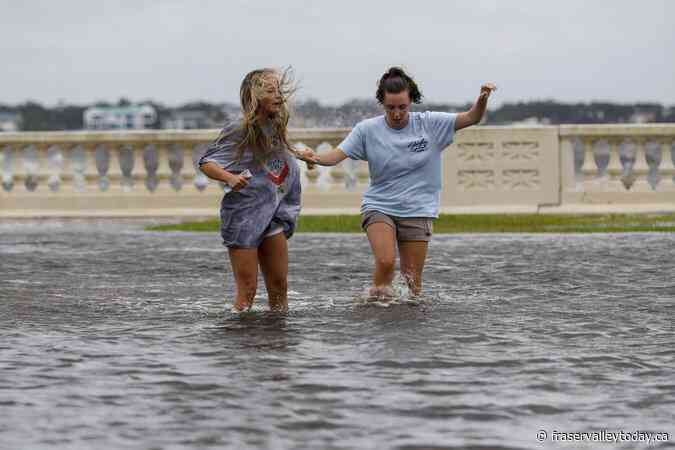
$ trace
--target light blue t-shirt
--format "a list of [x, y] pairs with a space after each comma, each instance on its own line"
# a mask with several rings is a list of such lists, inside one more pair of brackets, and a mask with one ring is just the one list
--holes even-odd
[[437, 112], [410, 112], [408, 124], [400, 130], [389, 127], [383, 115], [359, 122], [338, 147], [350, 158], [368, 161], [371, 183], [363, 197], [361, 211], [374, 210], [393, 216], [406, 217], [438, 217], [442, 176], [442, 151], [453, 142], [456, 114], [451, 113]]

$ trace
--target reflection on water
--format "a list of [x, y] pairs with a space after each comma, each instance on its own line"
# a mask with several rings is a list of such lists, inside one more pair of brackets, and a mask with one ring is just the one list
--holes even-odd
[[[262, 287], [253, 313], [232, 315], [225, 306], [233, 291], [227, 258], [216, 234], [148, 233], [131, 224], [36, 223], [0, 225], [0, 438], [3, 448], [363, 448], [557, 448], [562, 444], [536, 441], [537, 431], [648, 430], [673, 432], [675, 400], [674, 273], [673, 234], [584, 236], [434, 236], [425, 273], [425, 295], [418, 304], [402, 302], [384, 308], [364, 305], [361, 299], [371, 273], [370, 251], [363, 235], [298, 235], [291, 240], [290, 311], [286, 316], [267, 311]], [[605, 448], [639, 448], [629, 444], [596, 444]]]

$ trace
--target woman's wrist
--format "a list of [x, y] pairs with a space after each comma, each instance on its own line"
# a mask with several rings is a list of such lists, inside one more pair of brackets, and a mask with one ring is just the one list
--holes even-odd
[[231, 179], [232, 181], [233, 174], [229, 172], [224, 170], [222, 174], [221, 175], [221, 181], [227, 184], [230, 184]]

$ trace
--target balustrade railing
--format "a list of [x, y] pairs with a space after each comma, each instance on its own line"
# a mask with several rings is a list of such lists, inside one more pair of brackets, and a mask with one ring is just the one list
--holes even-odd
[[673, 163], [673, 145], [675, 141], [675, 125], [654, 124], [652, 125], [605, 125], [561, 126], [559, 131], [562, 174], [562, 189], [561, 204], [605, 205], [607, 207], [621, 208], [629, 204], [628, 209], [672, 210], [675, 205], [675, 167]]
[[[675, 125], [575, 125], [555, 127], [477, 127], [459, 132], [455, 142], [445, 153], [442, 209], [446, 212], [583, 212], [675, 210], [675, 166], [673, 157]], [[217, 212], [223, 186], [208, 179], [195, 166], [204, 148], [217, 136], [218, 130], [175, 131], [145, 130], [109, 132], [44, 132], [0, 133], [0, 217], [81, 216], [214, 216]], [[347, 160], [336, 167], [316, 167], [310, 171], [301, 162], [304, 213], [358, 212], [361, 195], [370, 182], [366, 162]], [[298, 147], [306, 146], [320, 153], [339, 144], [350, 129], [295, 129], [290, 132], [291, 143]]]
[[[214, 215], [223, 188], [200, 172], [196, 164], [204, 149], [218, 134], [218, 130], [178, 131], [144, 131], [115, 132], [46, 132], [0, 133], [0, 217], [47, 216], [75, 216]], [[308, 208], [328, 206], [317, 195], [335, 193], [335, 208], [358, 207], [358, 198], [368, 183], [367, 163], [350, 161], [335, 167], [315, 167], [311, 170], [301, 163], [302, 181], [307, 197]], [[291, 130], [291, 143], [297, 147], [308, 147], [318, 151], [324, 151], [338, 144], [348, 133], [349, 129], [311, 130]]]

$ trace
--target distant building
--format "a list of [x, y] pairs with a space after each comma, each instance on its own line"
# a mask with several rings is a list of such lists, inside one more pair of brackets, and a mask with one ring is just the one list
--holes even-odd
[[84, 118], [84, 128], [90, 130], [140, 129], [152, 128], [157, 123], [158, 117], [156, 110], [150, 105], [132, 105], [128, 106], [98, 107], [91, 107], [86, 109], [83, 114]]
[[201, 110], [177, 110], [172, 112], [167, 119], [163, 120], [162, 127], [164, 129], [202, 129], [217, 128], [222, 126], [222, 121], [215, 120], [209, 112]]
[[513, 122], [509, 125], [519, 127], [540, 126], [545, 125], [551, 125], [551, 120], [545, 117], [540, 117], [532, 116], [519, 121]]
[[12, 112], [0, 112], [0, 132], [13, 132], [21, 130], [22, 119], [21, 114]]
[[656, 122], [656, 113], [653, 111], [637, 111], [630, 116], [629, 122], [634, 123], [639, 123], [637, 124]]
[[221, 110], [222, 114], [227, 118], [233, 119], [241, 117], [241, 108], [238, 104], [226, 103], [222, 105]]

